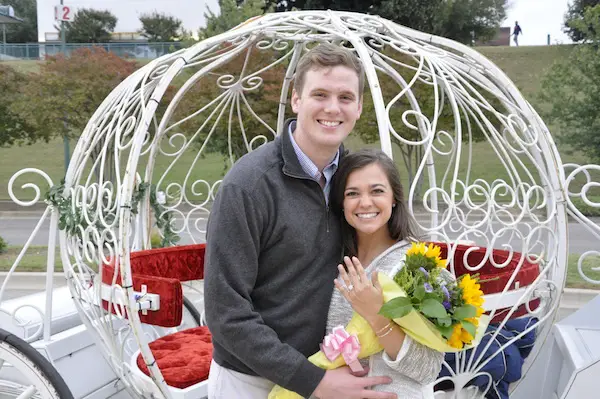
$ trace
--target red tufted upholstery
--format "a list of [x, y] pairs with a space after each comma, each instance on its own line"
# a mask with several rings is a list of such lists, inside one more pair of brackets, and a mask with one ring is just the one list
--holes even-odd
[[[183, 389], [203, 381], [208, 378], [209, 371], [212, 358], [212, 342], [210, 333], [207, 327], [203, 326], [178, 332], [161, 338], [153, 342], [149, 345], [166, 382], [170, 386]], [[140, 353], [137, 359], [137, 366], [147, 375], [149, 375], [149, 371]]]
[[189, 245], [155, 249], [133, 252], [130, 257], [131, 268], [133, 273], [138, 274], [152, 276], [157, 276], [176, 279], [182, 281], [200, 280], [204, 278], [204, 268], [205, 244], [197, 244], [193, 245]]
[[[167, 327], [176, 327], [181, 324], [183, 304], [181, 281], [186, 281], [204, 279], [204, 266], [205, 244], [198, 244], [140, 251], [131, 253], [130, 258], [134, 289], [139, 292], [142, 285], [147, 285], [147, 292], [160, 295], [160, 309], [156, 311], [148, 311], [146, 315], [140, 314], [140, 318], [143, 323]], [[102, 280], [104, 284], [112, 285], [114, 273], [114, 262], [103, 265]], [[121, 285], [121, 278], [119, 270], [116, 282]], [[108, 302], [103, 300], [103, 307], [108, 311]], [[110, 311], [115, 313], [114, 308]]]
[[[492, 265], [489, 257], [483, 266], [476, 273], [480, 273], [481, 287], [482, 291], [486, 294], [498, 293], [502, 292], [521, 259], [522, 254], [517, 252], [513, 252], [511, 260], [505, 267], [500, 269]], [[532, 284], [539, 275], [539, 265], [531, 263], [525, 259], [515, 279], [509, 289], [512, 290]], [[463, 275], [471, 272], [464, 267], [463, 258], [465, 253], [471, 246], [458, 244], [456, 247], [453, 257], [455, 272], [457, 276]], [[480, 264], [484, 258], [486, 253], [487, 248], [479, 248], [469, 253], [468, 259], [468, 264], [472, 266]], [[510, 253], [504, 250], [494, 249], [491, 255], [496, 264], [503, 264], [509, 257]], [[511, 308], [505, 309], [497, 309], [492, 322], [499, 322], [503, 320], [506, 314]], [[520, 305], [516, 311], [510, 317], [515, 318], [529, 313], [525, 305]], [[433, 243], [441, 247], [442, 251], [442, 257], [446, 259], [448, 252], [448, 246], [444, 243]], [[529, 306], [532, 311], [539, 306], [540, 299], [534, 299], [529, 302]]]

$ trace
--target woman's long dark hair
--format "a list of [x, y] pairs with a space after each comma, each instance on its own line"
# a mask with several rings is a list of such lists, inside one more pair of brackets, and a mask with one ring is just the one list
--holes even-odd
[[417, 233], [412, 216], [408, 214], [404, 199], [404, 195], [399, 173], [394, 163], [383, 151], [374, 149], [365, 149], [344, 155], [332, 182], [332, 188], [330, 202], [332, 211], [341, 219], [343, 248], [345, 256], [357, 256], [357, 242], [355, 229], [349, 225], [343, 214], [344, 193], [348, 177], [353, 172], [375, 163], [380, 166], [386, 175], [393, 193], [394, 201], [397, 205], [392, 208], [392, 213], [388, 223], [388, 227], [391, 238], [398, 241], [405, 239], [410, 240], [416, 240]]

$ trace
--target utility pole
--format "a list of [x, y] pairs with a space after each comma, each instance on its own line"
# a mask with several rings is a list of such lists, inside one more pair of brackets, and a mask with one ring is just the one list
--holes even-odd
[[[70, 157], [70, 153], [68, 131], [68, 127], [66, 121], [63, 122], [64, 126], [63, 142], [64, 146], [64, 156], [65, 176], [68, 169]], [[66, 49], [66, 40], [65, 21], [61, 19], [61, 30], [60, 34], [61, 38], [61, 51], [66, 58], [66, 54], [67, 56]], [[64, 0], [60, 0], [60, 5], [63, 6]], [[62, 6], [61, 11], [62, 13]]]

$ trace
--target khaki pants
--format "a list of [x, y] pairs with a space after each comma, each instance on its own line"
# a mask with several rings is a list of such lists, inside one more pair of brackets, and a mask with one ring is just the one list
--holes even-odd
[[261, 377], [247, 375], [220, 366], [213, 360], [210, 368], [208, 382], [208, 399], [266, 399], [269, 393], [275, 384]]

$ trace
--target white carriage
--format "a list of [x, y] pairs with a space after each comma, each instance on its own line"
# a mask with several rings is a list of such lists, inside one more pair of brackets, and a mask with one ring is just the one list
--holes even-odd
[[[516, 396], [542, 358], [565, 282], [568, 251], [567, 214], [583, 224], [597, 238], [600, 230], [575, 209], [569, 197], [585, 197], [588, 188], [595, 186], [589, 175], [598, 166], [563, 165], [551, 136], [540, 117], [501, 70], [471, 48], [446, 39], [408, 29], [378, 17], [345, 12], [306, 11], [269, 14], [250, 20], [230, 31], [150, 62], [120, 84], [97, 110], [80, 137], [63, 184], [57, 186], [41, 171], [25, 169], [8, 183], [13, 200], [26, 207], [41, 199], [38, 185], [27, 186], [38, 192], [33, 202], [17, 199], [12, 190], [31, 173], [42, 175], [52, 189], [44, 218], [51, 218], [51, 232], [59, 228], [60, 255], [68, 288], [52, 290], [53, 254], [49, 254], [47, 294], [1, 303], [3, 327], [24, 339], [16, 347], [0, 344], [0, 397], [86, 398], [117, 397], [198, 398], [206, 395], [206, 378], [210, 356], [210, 333], [201, 325], [204, 227], [223, 172], [240, 156], [276, 136], [290, 112], [288, 104], [295, 67], [303, 51], [324, 40], [351, 48], [365, 65], [368, 89], [363, 100], [375, 119], [362, 119], [356, 129], [366, 139], [375, 137], [388, 156], [399, 158], [402, 150], [417, 156], [406, 164], [413, 179], [408, 192], [408, 207], [430, 239], [442, 243], [453, 273], [478, 272], [482, 277], [486, 303], [495, 327], [477, 353], [465, 352], [443, 365], [448, 374], [439, 378], [435, 398], [482, 397], [495, 390], [495, 381], [485, 367], [524, 336], [534, 337], [519, 380], [511, 381], [510, 389]], [[471, 165], [472, 145], [477, 139], [485, 142], [492, 156], [487, 165]], [[509, 321], [528, 319], [526, 327], [502, 342], [498, 337]], [[168, 249], [151, 249], [152, 232], [157, 229]], [[488, 176], [485, 171], [493, 162], [502, 166], [503, 176]], [[582, 174], [587, 183], [576, 193], [568, 187]], [[7, 365], [20, 372], [21, 380], [6, 372]], [[225, 154], [225, 168], [214, 152]], [[30, 355], [28, 347], [46, 356]]]

